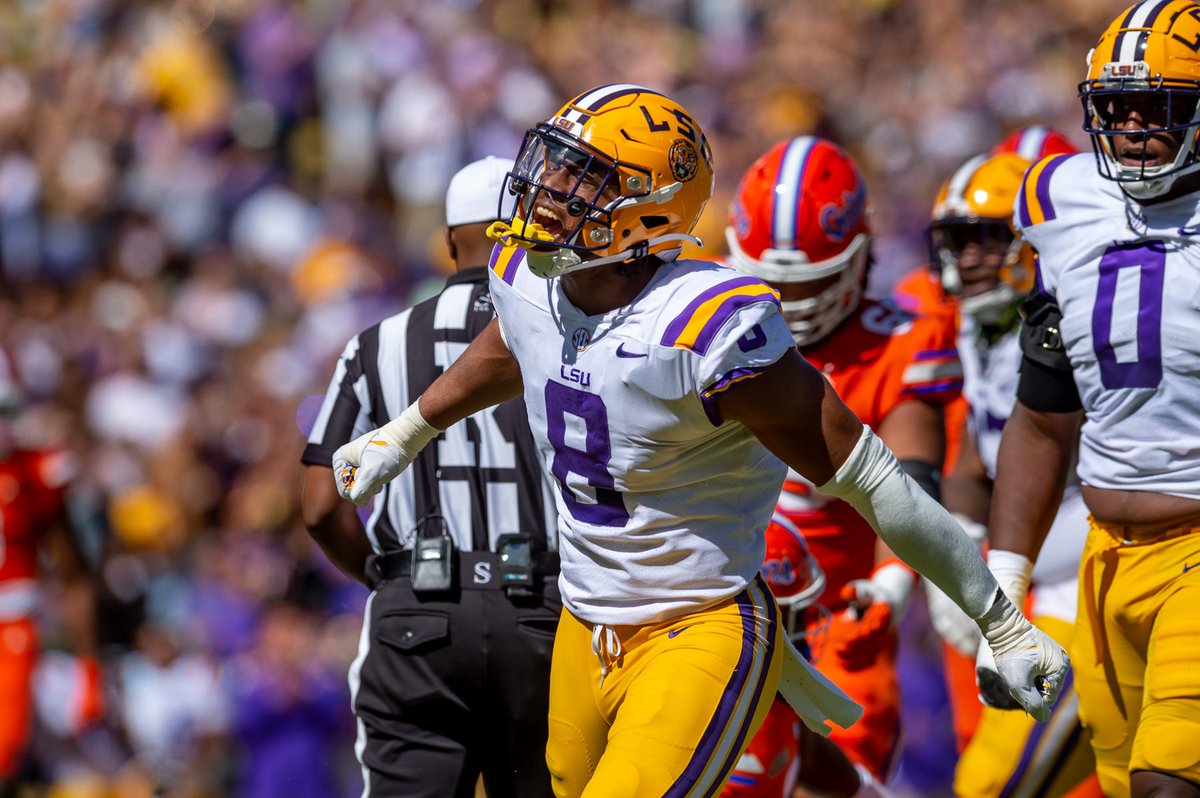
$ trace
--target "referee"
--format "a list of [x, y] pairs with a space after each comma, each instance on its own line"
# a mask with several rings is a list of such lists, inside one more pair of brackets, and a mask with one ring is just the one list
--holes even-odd
[[302, 457], [306, 470], [301, 504], [307, 528], [329, 557], [346, 573], [374, 589], [366, 605], [360, 651], [348, 674], [359, 728], [356, 749], [365, 782], [364, 796], [469, 798], [481, 773], [490, 798], [552, 795], [545, 761], [550, 654], [560, 609], [556, 525], [550, 488], [539, 466], [522, 401], [513, 400], [481, 412], [451, 427], [376, 498], [363, 527], [353, 505], [339, 498], [330, 469], [335, 449], [397, 416], [449, 366], [493, 317], [485, 266], [492, 247], [483, 232], [497, 215], [511, 161], [490, 157], [467, 165], [452, 178], [446, 197], [446, 243], [458, 269], [438, 296], [389, 318], [351, 339], [341, 356]]

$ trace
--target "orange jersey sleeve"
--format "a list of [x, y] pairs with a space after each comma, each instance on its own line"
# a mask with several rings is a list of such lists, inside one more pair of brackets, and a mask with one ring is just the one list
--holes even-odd
[[940, 405], [948, 404], [961, 394], [963, 374], [955, 343], [956, 331], [952, 319], [944, 314], [919, 314], [905, 310], [890, 300], [865, 303], [835, 334], [803, 353], [809, 362], [825, 373], [842, 399], [869, 426], [875, 429], [900, 402], [918, 400]]

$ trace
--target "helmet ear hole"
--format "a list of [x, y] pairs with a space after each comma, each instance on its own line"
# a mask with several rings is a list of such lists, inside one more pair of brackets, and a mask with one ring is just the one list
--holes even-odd
[[669, 222], [669, 218], [661, 215], [647, 215], [639, 217], [644, 228], [650, 229], [668, 224]]

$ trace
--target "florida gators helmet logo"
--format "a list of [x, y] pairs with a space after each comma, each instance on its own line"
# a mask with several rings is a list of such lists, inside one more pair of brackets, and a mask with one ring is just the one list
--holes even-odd
[[843, 193], [838, 204], [831, 203], [822, 207], [818, 215], [821, 228], [831, 241], [839, 242], [844, 241], [846, 237], [861, 221], [866, 209], [866, 198], [865, 185], [860, 182], [850, 190]]

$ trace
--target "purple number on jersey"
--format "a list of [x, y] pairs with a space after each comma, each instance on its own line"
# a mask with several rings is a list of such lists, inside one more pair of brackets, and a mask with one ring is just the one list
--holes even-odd
[[[612, 453], [606, 408], [600, 396], [551, 381], [546, 384], [545, 393], [548, 439], [555, 453], [550, 469], [558, 481], [563, 498], [570, 512], [577, 520], [594, 525], [622, 527], [628, 523], [629, 515], [620, 493], [614, 489], [614, 479], [607, 469]], [[566, 444], [566, 417], [568, 413], [582, 420], [584, 427], [584, 449], [578, 449]], [[583, 477], [595, 491], [595, 503], [585, 503], [579, 500], [567, 483], [567, 475], [572, 472]]]
[[[1161, 331], [1165, 262], [1165, 247], [1162, 242], [1151, 241], [1112, 246], [1106, 250], [1099, 264], [1099, 280], [1092, 318], [1093, 341], [1100, 369], [1102, 383], [1106, 389], [1127, 388], [1156, 388], [1162, 380]], [[1130, 362], [1118, 362], [1112, 340], [1112, 321], [1119, 274], [1122, 268], [1135, 268], [1139, 270], [1139, 282], [1137, 324], [1137, 360]]]

